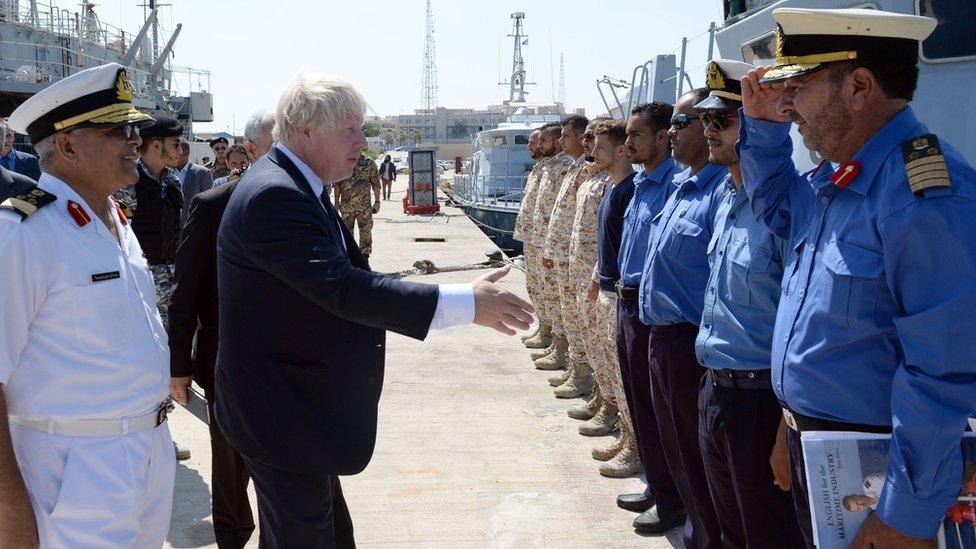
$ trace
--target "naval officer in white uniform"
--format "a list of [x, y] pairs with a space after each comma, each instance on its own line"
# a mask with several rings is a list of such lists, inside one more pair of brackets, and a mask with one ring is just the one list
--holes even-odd
[[141, 143], [138, 128], [152, 123], [152, 118], [132, 107], [132, 89], [122, 65], [110, 64], [82, 71], [53, 85], [24, 102], [9, 118], [12, 129], [29, 135], [40, 156], [42, 173], [37, 186], [0, 204], [0, 390], [0, 411], [10, 422], [0, 422], [0, 546], [74, 548], [161, 547], [169, 528], [176, 460], [166, 420], [169, 371], [167, 339], [156, 305], [153, 282], [136, 237], [109, 194], [138, 180], [136, 147]]

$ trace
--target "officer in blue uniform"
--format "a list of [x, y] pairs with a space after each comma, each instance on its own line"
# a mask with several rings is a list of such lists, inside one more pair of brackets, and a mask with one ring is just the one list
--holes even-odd
[[800, 547], [801, 540], [789, 491], [790, 474], [785, 421], [771, 385], [770, 351], [784, 265], [789, 249], [786, 241], [770, 233], [751, 215], [734, 146], [738, 135], [742, 77], [755, 67], [739, 61], [719, 59], [709, 63], [706, 76], [710, 97], [696, 105], [710, 149], [709, 161], [729, 168], [714, 225], [714, 233], [708, 247], [708, 261], [711, 268], [705, 295], [703, 315], [695, 347], [699, 362], [709, 370], [699, 394], [699, 435], [705, 471], [723, 537], [730, 546], [743, 548]]
[[722, 547], [721, 534], [707, 484], [699, 446], [697, 394], [704, 371], [696, 358], [694, 345], [703, 311], [704, 294], [709, 272], [706, 251], [713, 232], [713, 224], [724, 187], [722, 183], [727, 173], [727, 168], [708, 162], [708, 149], [699, 117], [693, 106], [708, 97], [708, 88], [700, 88], [682, 95], [676, 103], [670, 131], [674, 160], [689, 167], [674, 178], [676, 189], [653, 220], [652, 235], [640, 283], [638, 301], [641, 321], [649, 326], [648, 353], [652, 403], [667, 463], [687, 512], [684, 537], [688, 548]]
[[[752, 70], [743, 81], [743, 114], [738, 147], [744, 183], [755, 215], [775, 234], [790, 241], [793, 251], [786, 268], [772, 347], [773, 388], [784, 407], [794, 472], [792, 493], [808, 545], [813, 546], [799, 433], [809, 430], [891, 432], [892, 441], [884, 487], [876, 510], [861, 527], [853, 547], [900, 547], [931, 546], [942, 516], [957, 497], [962, 474], [961, 436], [976, 408], [976, 348], [971, 344], [972, 313], [976, 306], [976, 238], [976, 172], [953, 147], [929, 131], [909, 106], [916, 85], [918, 44], [936, 27], [933, 19], [869, 10], [815, 10], [784, 8], [773, 11], [779, 30], [776, 67]], [[809, 174], [798, 175], [791, 161], [790, 121], [795, 122], [807, 148], [817, 151], [826, 160]]]
[[627, 138], [625, 142], [629, 161], [644, 166], [634, 177], [632, 198], [625, 212], [618, 258], [619, 278], [614, 289], [617, 296], [617, 348], [623, 386], [647, 483], [644, 492], [618, 495], [617, 506], [640, 514], [632, 524], [639, 533], [661, 534], [685, 522], [684, 508], [667, 464], [651, 400], [650, 375], [647, 360], [648, 327], [640, 321], [637, 297], [654, 217], [658, 215], [665, 202], [675, 189], [674, 176], [680, 171], [671, 155], [669, 131], [674, 106], [661, 102], [640, 104], [633, 109], [627, 124]]

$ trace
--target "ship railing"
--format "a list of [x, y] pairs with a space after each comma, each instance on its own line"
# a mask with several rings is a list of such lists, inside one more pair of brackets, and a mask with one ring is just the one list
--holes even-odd
[[89, 44], [98, 45], [114, 50], [124, 55], [126, 49], [136, 33], [128, 33], [119, 27], [100, 21], [97, 16], [87, 16], [79, 11], [60, 8], [58, 4], [24, 0], [0, 0], [0, 21], [32, 27], [61, 35], [66, 35], [78, 39], [82, 39]]
[[455, 200], [464, 203], [473, 203], [508, 208], [516, 208], [520, 205], [523, 193], [525, 181], [525, 176], [502, 176], [459, 174], [454, 177], [453, 194]]
[[[7, 81], [41, 84], [52, 83], [86, 68], [108, 63], [121, 61], [122, 55], [114, 50], [102, 48], [85, 50], [79, 58], [77, 49], [71, 47], [29, 42], [4, 41], [2, 46], [5, 51], [33, 51], [34, 55], [30, 58], [5, 55], [0, 58], [0, 79]], [[176, 66], [162, 71], [156, 77], [163, 91], [163, 96], [168, 97], [173, 93], [185, 95], [190, 92], [207, 92], [211, 90], [211, 73], [208, 71]], [[143, 99], [152, 99], [152, 90], [150, 73], [144, 64], [126, 67], [135, 97]]]

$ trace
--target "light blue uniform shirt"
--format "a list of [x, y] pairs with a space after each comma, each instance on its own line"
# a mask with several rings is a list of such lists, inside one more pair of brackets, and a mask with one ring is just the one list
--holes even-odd
[[876, 510], [883, 522], [906, 534], [919, 537], [933, 537], [947, 507], [955, 501], [962, 473], [961, 437], [968, 417], [976, 413], [976, 346], [972, 342], [976, 294], [976, 171], [949, 144], [941, 143], [952, 187], [928, 189], [921, 198], [910, 191], [901, 144], [929, 132], [906, 107], [873, 136], [853, 158], [860, 163], [860, 172], [845, 189], [837, 188], [828, 180], [834, 169], [829, 163], [805, 176], [798, 175], [791, 160], [790, 124], [755, 120], [743, 115], [738, 148], [745, 185], [755, 215], [773, 232], [790, 240], [794, 250], [786, 268], [772, 347], [773, 390], [792, 409], [807, 416], [852, 423], [894, 426], [885, 486]]
[[690, 167], [673, 179], [677, 188], [666, 202], [662, 210], [652, 221], [651, 239], [639, 289], [640, 320], [649, 325], [669, 325], [681, 323], [699, 324], [702, 314], [704, 293], [709, 273], [706, 252], [712, 234], [714, 218], [723, 189], [722, 182], [728, 171], [725, 167], [709, 163], [696, 174], [692, 175]]
[[789, 248], [786, 241], [775, 236], [753, 217], [745, 190], [736, 191], [730, 174], [725, 179], [714, 224], [714, 233], [708, 247], [708, 261], [710, 273], [704, 299], [704, 309], [695, 346], [697, 357], [701, 364], [712, 369], [753, 370], [768, 370], [770, 366], [770, 352], [784, 266]]
[[633, 197], [625, 212], [620, 251], [618, 261], [621, 284], [626, 287], [635, 288], [639, 286], [647, 253], [652, 225], [651, 221], [661, 210], [666, 200], [676, 188], [673, 184], [674, 177], [680, 170], [672, 158], [668, 157], [649, 174], [642, 168], [633, 179], [635, 188]]

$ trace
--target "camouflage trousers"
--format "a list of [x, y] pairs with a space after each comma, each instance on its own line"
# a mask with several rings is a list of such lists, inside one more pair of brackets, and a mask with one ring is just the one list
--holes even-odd
[[544, 269], [541, 262], [541, 252], [533, 244], [526, 242], [523, 246], [523, 255], [525, 259], [525, 267], [526, 289], [530, 300], [535, 308], [537, 316], [541, 323], [550, 323], [550, 316], [544, 307], [541, 282], [542, 278], [541, 274]]
[[368, 208], [364, 209], [345, 210], [340, 207], [340, 215], [344, 224], [346, 225], [350, 232], [354, 233], [354, 225], [358, 223], [359, 227], [359, 246], [363, 254], [370, 255], [372, 250], [372, 239], [373, 217], [372, 210]]
[[558, 273], [558, 265], [552, 268], [546, 268], [542, 263], [542, 259], [540, 256], [539, 262], [540, 272], [541, 302], [545, 311], [549, 315], [549, 320], [553, 327], [553, 334], [557, 336], [566, 335], [566, 331], [564, 326], [560, 298], [560, 285]]
[[633, 432], [633, 427], [627, 401], [624, 392], [621, 371], [619, 365], [616, 340], [617, 330], [616, 318], [617, 298], [614, 294], [601, 290], [596, 302], [592, 304], [594, 314], [586, 315], [589, 322], [586, 333], [588, 334], [587, 344], [592, 350], [590, 356], [600, 355], [599, 363], [590, 360], [601, 388], [601, 396], [617, 406], [620, 412], [620, 420]]
[[173, 290], [175, 265], [171, 263], [149, 266], [153, 277], [155, 288], [157, 307], [164, 327], [168, 332], [168, 311], [171, 295]]
[[585, 335], [584, 319], [577, 303], [577, 297], [579, 293], [579, 282], [572, 277], [572, 262], [556, 261], [554, 270], [556, 274], [555, 280], [558, 291], [558, 296], [563, 326], [569, 343], [567, 358], [570, 364], [587, 363], [587, 355], [583, 342]]

